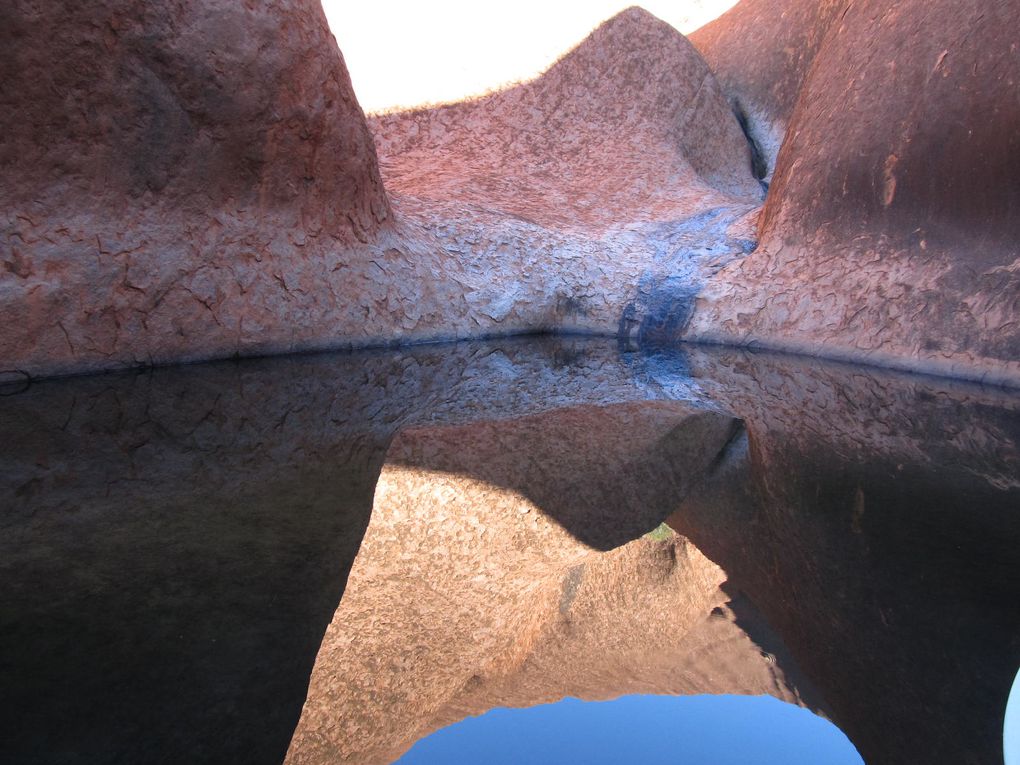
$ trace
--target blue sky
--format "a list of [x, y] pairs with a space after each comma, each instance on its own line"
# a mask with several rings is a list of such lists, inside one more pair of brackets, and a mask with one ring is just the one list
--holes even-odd
[[488, 765], [533, 765], [573, 763], [616, 765], [623, 763], [705, 765], [862, 765], [863, 761], [844, 734], [831, 723], [803, 709], [763, 696], [668, 696], [634, 695], [604, 702], [583, 702], [573, 698], [526, 709], [496, 709], [447, 727], [418, 742], [398, 761], [403, 765], [434, 765], [438, 763], [484, 763]]

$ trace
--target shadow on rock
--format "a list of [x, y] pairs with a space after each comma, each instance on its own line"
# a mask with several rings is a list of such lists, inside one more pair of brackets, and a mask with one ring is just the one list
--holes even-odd
[[487, 504], [504, 502], [507, 512], [529, 513], [531, 508], [551, 518], [575, 538], [595, 549], [611, 550], [655, 528], [713, 468], [729, 442], [743, 430], [739, 421], [718, 412], [702, 410], [685, 403], [661, 401], [611, 405], [571, 407], [509, 421], [482, 422], [445, 429], [411, 429], [401, 432], [390, 447], [386, 465], [424, 473], [436, 472], [459, 476], [469, 484], [480, 482], [493, 488], [485, 498]]
[[1016, 400], [994, 390], [843, 366], [729, 352], [697, 351], [687, 357], [715, 401], [745, 417], [748, 433], [737, 440], [714, 474], [682, 503], [668, 523], [728, 572], [732, 584], [748, 595], [825, 698], [833, 716], [870, 765], [923, 761], [934, 763], [991, 763], [1001, 761], [1002, 718], [1011, 681], [1020, 660], [1020, 572], [1015, 561], [1020, 535]]

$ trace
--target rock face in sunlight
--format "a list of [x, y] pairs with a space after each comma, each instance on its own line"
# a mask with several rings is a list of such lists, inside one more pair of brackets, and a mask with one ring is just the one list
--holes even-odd
[[625, 693], [768, 693], [795, 703], [804, 703], [800, 689], [742, 628], [722, 589], [725, 574], [679, 536], [661, 540], [640, 536], [653, 528], [703, 480], [740, 426], [733, 418], [677, 402], [663, 401], [565, 408], [511, 420], [483, 421], [461, 426], [412, 428], [399, 433], [391, 444], [376, 488], [372, 517], [341, 602], [322, 642], [288, 763], [389, 763], [431, 731], [496, 706], [531, 706], [569, 696], [604, 700]]
[[752, 176], [750, 151], [737, 122], [704, 61], [690, 43], [671, 26], [634, 7], [609, 20], [536, 80], [468, 102], [371, 118], [383, 173], [397, 215], [410, 229], [428, 232], [432, 249], [446, 253], [441, 267], [467, 304], [467, 311], [447, 319], [458, 332], [564, 329], [647, 336], [663, 323], [678, 324], [688, 308], [688, 299], [706, 275], [747, 252], [762, 189]]
[[181, 207], [190, 216], [238, 215], [259, 211], [292, 228], [317, 222], [321, 234], [346, 240], [375, 230], [387, 210], [369, 135], [318, 4], [310, 1], [236, 4], [219, 0], [190, 0], [173, 9], [115, 0], [88, 3], [53, 2], [42, 4], [15, 0], [4, 9], [3, 50], [5, 81], [3, 89], [5, 202], [25, 205], [25, 217], [55, 210], [105, 215], [127, 228], [150, 206], [166, 212]]
[[756, 145], [761, 177], [771, 180], [777, 157], [788, 123], [812, 64], [832, 22], [847, 5], [847, 0], [742, 0], [729, 11], [691, 34], [690, 40], [704, 57]]
[[[689, 336], [724, 342], [753, 342], [776, 347], [998, 381], [1020, 381], [1020, 186], [1016, 181], [1020, 171], [1020, 54], [1015, 30], [1020, 28], [1020, 5], [1005, 1], [945, 0], [898, 3], [867, 0], [846, 5], [818, 46], [818, 35], [799, 34], [814, 59], [792, 115], [760, 226], [761, 244], [753, 255], [720, 271], [698, 300]], [[755, 21], [742, 5], [715, 23], [725, 28], [700, 42], [708, 49]], [[806, 17], [796, 2], [788, 22], [826, 25], [825, 3]], [[799, 78], [802, 65], [789, 64], [776, 83]], [[757, 89], [754, 81], [737, 79], [737, 88]], [[732, 66], [725, 54], [714, 49], [708, 55]]]
[[0, 113], [2, 185], [0, 189], [0, 322], [0, 366], [40, 373], [226, 355], [247, 349], [286, 350], [316, 336], [315, 322], [337, 310], [325, 276], [342, 265], [340, 254], [373, 236], [389, 213], [372, 140], [317, 0], [237, 4], [228, 0], [188, 0], [174, 6], [107, 0], [86, 3], [13, 0], [0, 9]]
[[[3, 84], [0, 125], [6, 137], [0, 156], [6, 179], [0, 198], [5, 249], [0, 301], [2, 367], [37, 375], [235, 355], [559, 329], [636, 333], [647, 316], [660, 323], [689, 312], [689, 297], [704, 275], [746, 252], [760, 194], [741, 130], [698, 52], [674, 29], [636, 8], [614, 17], [538, 80], [471, 103], [373, 120], [396, 216], [383, 190], [373, 145], [341, 60], [316, 1], [238, 5], [217, 0], [190, 0], [172, 13], [115, 0], [96, 6], [53, 2], [42, 9], [21, 0], [1, 10], [4, 69], [16, 75]], [[46, 30], [63, 29], [53, 44]]]
[[2, 185], [0, 192], [0, 371], [32, 376], [211, 358], [547, 331], [579, 331], [659, 343], [690, 339], [775, 347], [1010, 383], [1020, 382], [1020, 186], [1020, 102], [1019, 7], [1008, 0], [863, 1], [745, 0], [688, 39], [638, 7], [618, 13], [538, 78], [468, 102], [364, 118], [317, 0], [270, 1], [185, 0], [172, 8], [112, 0], [86, 4], [12, 0], [0, 12], [0, 113]]
[[371, 119], [390, 192], [412, 197], [457, 202], [468, 212], [475, 207], [533, 222], [544, 228], [595, 232], [630, 223], [675, 221], [693, 211], [732, 201], [725, 196], [756, 200], [761, 192], [750, 173], [750, 155], [745, 139], [704, 60], [683, 36], [651, 15], [634, 8], [610, 19], [536, 80], [471, 101], [430, 109], [397, 113]]

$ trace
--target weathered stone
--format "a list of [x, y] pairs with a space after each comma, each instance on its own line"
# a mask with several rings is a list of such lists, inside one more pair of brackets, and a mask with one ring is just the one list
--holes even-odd
[[[761, 191], [750, 174], [750, 154], [744, 137], [707, 65], [689, 42], [666, 23], [635, 7], [610, 19], [537, 79], [463, 103], [370, 118], [390, 194], [459, 204], [531, 222], [545, 229], [573, 231], [589, 237], [626, 224], [677, 221], [737, 198], [757, 200]], [[468, 223], [455, 218], [446, 225]]]
[[136, 251], [140, 234], [131, 237], [118, 233], [142, 222], [153, 208], [163, 215], [182, 212], [207, 226], [216, 226], [216, 215], [267, 217], [283, 225], [313, 227], [325, 234], [347, 240], [354, 230], [373, 232], [387, 209], [370, 138], [319, 5], [315, 0], [238, 4], [213, 0], [189, 0], [173, 8], [115, 0], [83, 4], [59, 1], [42, 4], [15, 0], [2, 10], [3, 126], [5, 140], [0, 151], [5, 177], [3, 202], [30, 232], [60, 216], [65, 225], [82, 215], [97, 215], [96, 249], [102, 256]]
[[1015, 31], [1020, 25], [1020, 5], [1008, 1], [948, 0], [899, 2], [869, 0], [847, 4], [820, 45], [794, 110], [760, 225], [761, 243], [755, 254], [722, 269], [699, 297], [689, 336], [697, 339], [755, 344], [1013, 384], [1020, 384], [1020, 198], [1020, 131], [1020, 56]]
[[[382, 164], [316, 0], [264, 1], [239, 7], [221, 0], [191, 0], [168, 9], [113, 0], [90, 5], [15, 1], [0, 9], [0, 164], [6, 181], [0, 189], [0, 368], [34, 376], [228, 356], [559, 330], [614, 334], [658, 341], [683, 338], [770, 346], [1014, 384], [1018, 382], [1018, 175], [1019, 57], [1010, 32], [1020, 20], [1015, 3], [971, 0], [830, 2], [746, 0], [692, 37], [721, 77], [721, 86], [695, 48], [671, 28], [637, 8], [620, 13], [536, 80], [469, 102], [372, 118]], [[773, 180], [757, 252], [754, 226], [760, 193], [753, 175]]]
[[681, 538], [631, 540], [654, 527], [703, 479], [739, 424], [730, 417], [675, 402], [572, 407], [517, 419], [401, 431], [392, 442], [376, 488], [371, 521], [341, 602], [322, 642], [305, 705], [286, 760], [291, 763], [387, 763], [432, 730], [496, 706], [531, 706], [571, 695], [589, 699], [611, 698], [624, 693], [769, 692], [794, 703], [803, 701], [795, 684], [738, 625], [720, 587], [726, 576]]
[[[671, 27], [634, 8], [612, 19], [539, 79], [471, 103], [373, 119], [396, 215], [382, 189], [374, 147], [316, 0], [237, 5], [216, 0], [190, 0], [170, 10], [113, 0], [86, 6], [55, 1], [42, 7], [21, 0], [0, 10], [4, 80], [0, 94], [1, 163], [6, 181], [1, 190], [0, 367], [41, 375], [228, 356], [564, 329], [615, 334], [625, 313], [638, 324], [673, 292], [661, 287], [671, 278], [697, 284], [705, 272], [744, 253], [744, 241], [725, 234], [730, 223], [754, 211], [760, 196], [740, 129], [699, 53]], [[655, 301], [640, 296], [645, 284], [657, 285]]]
[[371, 137], [317, 0], [285, 0], [240, 4], [218, 0], [191, 0], [171, 6], [114, 0], [38, 3], [16, 0], [0, 8], [0, 166], [4, 180], [0, 188], [0, 322], [0, 357], [5, 365], [37, 374], [228, 355], [261, 347], [282, 350], [316, 334], [298, 304], [322, 302], [330, 293], [314, 276], [325, 245], [343, 251], [374, 234], [389, 214]]
[[691, 34], [690, 40], [704, 57], [734, 109], [744, 122], [744, 127], [759, 153], [761, 178], [771, 181], [777, 157], [791, 116], [816, 55], [828, 33], [830, 25], [846, 7], [848, 0], [742, 0], [730, 10]]

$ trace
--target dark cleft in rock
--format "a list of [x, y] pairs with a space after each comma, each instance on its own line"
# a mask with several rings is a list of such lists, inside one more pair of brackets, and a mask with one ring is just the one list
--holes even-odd
[[730, 102], [750, 141], [760, 154], [762, 177], [771, 177], [783, 136], [805, 81], [833, 21], [847, 5], [847, 0], [742, 0], [729, 11], [690, 35], [690, 40], [705, 58]]
[[1020, 53], [1015, 32], [1020, 25], [1020, 7], [1016, 3], [949, 0], [899, 2], [867, 0], [848, 4], [832, 22], [816, 17], [814, 24], [831, 25], [816, 53], [791, 118], [760, 224], [760, 247], [751, 257], [722, 269], [699, 301], [691, 332], [698, 339], [745, 342], [1014, 384], [1020, 383], [1020, 144]]

